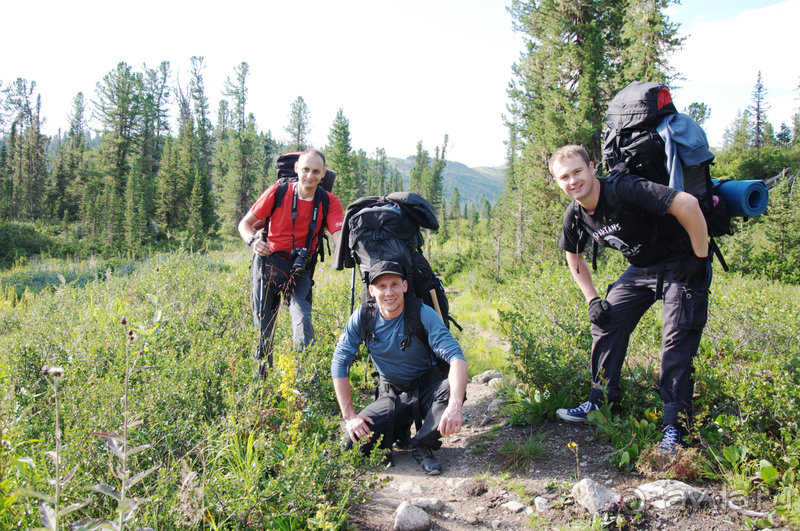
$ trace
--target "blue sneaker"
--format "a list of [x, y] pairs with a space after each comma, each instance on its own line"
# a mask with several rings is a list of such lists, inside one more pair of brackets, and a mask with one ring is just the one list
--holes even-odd
[[667, 425], [663, 430], [664, 436], [657, 446], [658, 452], [664, 455], [672, 455], [676, 453], [678, 447], [681, 443], [682, 435], [682, 429], [674, 425]]
[[557, 415], [564, 420], [571, 422], [575, 422], [582, 423], [587, 422], [587, 417], [588, 413], [599, 409], [599, 406], [589, 401], [587, 401], [575, 408], [569, 409], [562, 408], [556, 411]]

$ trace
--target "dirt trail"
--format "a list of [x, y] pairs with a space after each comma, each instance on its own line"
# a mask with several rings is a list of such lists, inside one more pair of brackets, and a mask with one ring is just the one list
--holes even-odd
[[[351, 522], [360, 530], [392, 530], [395, 510], [401, 502], [424, 498], [437, 498], [445, 504], [441, 510], [431, 513], [431, 530], [511, 529], [562, 529], [579, 519], [587, 522], [592, 519], [584, 509], [573, 504], [569, 495], [577, 468], [581, 478], [589, 477], [624, 496], [631, 497], [633, 490], [647, 480], [635, 474], [622, 473], [606, 463], [605, 458], [614, 448], [595, 438], [591, 427], [560, 422], [549, 422], [533, 427], [509, 427], [500, 416], [491, 416], [486, 409], [494, 397], [488, 386], [470, 382], [467, 391], [468, 399], [464, 406], [465, 426], [460, 434], [444, 438], [442, 448], [434, 453], [445, 469], [440, 476], [425, 476], [412, 458], [410, 450], [394, 450], [395, 466], [380, 473], [392, 481], [375, 493], [370, 501], [352, 511]], [[621, 529], [682, 529], [702, 531], [735, 531], [741, 528], [739, 516], [718, 503], [703, 508], [675, 507], [663, 510], [649, 509], [628, 518]], [[525, 469], [510, 471], [499, 450], [504, 443], [511, 440], [522, 443], [534, 434], [542, 436], [548, 454]], [[545, 495], [556, 508], [529, 516], [524, 511], [514, 514], [501, 505], [514, 500], [527, 504], [537, 495]], [[477, 478], [487, 487], [486, 492], [472, 496], [455, 486], [460, 480]], [[421, 487], [422, 493], [405, 494], [397, 489], [412, 483]], [[719, 494], [719, 486], [697, 485], [713, 497]], [[571, 442], [578, 443], [578, 462], [566, 445]]]

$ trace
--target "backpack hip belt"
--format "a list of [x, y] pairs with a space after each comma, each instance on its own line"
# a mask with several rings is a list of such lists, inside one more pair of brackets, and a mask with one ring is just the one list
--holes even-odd
[[419, 400], [419, 390], [421, 386], [426, 385], [435, 381], [441, 381], [444, 379], [437, 366], [433, 366], [422, 376], [404, 384], [393, 384], [381, 376], [379, 380], [379, 386], [380, 396], [386, 396], [390, 398], [391, 402], [387, 416], [387, 428], [383, 443], [384, 448], [391, 448], [394, 442], [394, 425], [397, 396], [403, 393], [410, 393], [415, 426], [418, 433], [422, 426], [422, 418]]

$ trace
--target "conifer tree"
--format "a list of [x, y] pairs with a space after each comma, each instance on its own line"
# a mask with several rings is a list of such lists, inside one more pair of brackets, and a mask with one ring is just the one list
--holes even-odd
[[355, 174], [356, 178], [355, 181], [357, 193], [357, 197], [361, 197], [368, 193], [368, 191], [372, 185], [370, 181], [372, 175], [371, 172], [371, 164], [366, 152], [362, 149], [359, 149], [355, 154], [355, 165], [356, 169]]
[[371, 169], [370, 188], [367, 195], [384, 195], [390, 191], [387, 187], [387, 183], [389, 176], [389, 171], [385, 149], [381, 148], [376, 148], [374, 156], [372, 160]]
[[310, 121], [310, 113], [308, 108], [302, 97], [298, 96], [297, 100], [292, 103], [289, 118], [289, 123], [284, 129], [289, 136], [288, 147], [289, 151], [304, 151], [312, 147], [308, 139], [311, 131]]
[[[674, 68], [670, 66], [668, 61], [673, 51], [681, 48], [686, 37], [677, 37], [679, 25], [671, 22], [664, 11], [673, 4], [678, 3], [674, 0], [628, 0], [626, 4], [620, 4], [614, 9], [622, 9], [623, 25], [617, 56], [621, 64], [622, 76], [617, 85], [624, 86], [633, 81], [649, 81], [667, 84], [678, 75]], [[615, 12], [612, 16], [618, 16]]]
[[752, 104], [748, 108], [752, 115], [752, 133], [753, 145], [756, 150], [756, 159], [760, 158], [761, 147], [765, 144], [767, 140], [766, 127], [768, 123], [766, 112], [770, 108], [765, 99], [767, 92], [763, 84], [762, 79], [761, 71], [759, 71], [752, 95]]
[[437, 146], [434, 153], [434, 158], [431, 165], [430, 179], [427, 183], [426, 197], [433, 207], [444, 216], [445, 212], [444, 207], [444, 171], [446, 164], [446, 151], [449, 138], [446, 134], [441, 149]]
[[697, 122], [702, 128], [711, 115], [711, 109], [704, 103], [693, 102], [686, 108], [684, 108], [683, 113], [687, 114]]
[[188, 219], [186, 228], [188, 233], [188, 242], [192, 249], [196, 250], [201, 249], [205, 241], [205, 232], [202, 213], [203, 205], [203, 180], [198, 170], [193, 180], [194, 184], [188, 203]]
[[409, 191], [424, 196], [426, 189], [425, 190], [424, 174], [426, 169], [429, 169], [429, 156], [428, 151], [423, 148], [422, 140], [419, 140], [417, 145], [415, 158], [413, 167], [410, 171]]
[[356, 177], [357, 167], [356, 158], [352, 151], [349, 127], [349, 120], [342, 114], [344, 109], [340, 108], [328, 134], [328, 143], [324, 150], [327, 166], [338, 174], [335, 186], [335, 192], [344, 207], [360, 196]]
[[100, 170], [107, 176], [107, 183], [103, 193], [104, 206], [100, 208], [105, 220], [105, 237], [107, 243], [119, 247], [124, 243], [123, 222], [125, 215], [126, 196], [125, 191], [130, 170], [130, 156], [135, 155], [136, 137], [141, 124], [142, 112], [141, 94], [142, 90], [142, 75], [133, 72], [130, 66], [122, 61], [96, 85], [96, 98], [94, 102], [94, 117], [99, 123], [102, 131], [101, 144], [98, 149]]
[[452, 194], [450, 203], [449, 216], [450, 219], [459, 219], [461, 216], [460, 193], [458, 187], [454, 187]]
[[217, 231], [218, 221], [215, 210], [215, 202], [213, 192], [212, 174], [213, 152], [213, 127], [209, 115], [209, 102], [205, 92], [205, 87], [202, 72], [205, 67], [202, 57], [192, 56], [191, 61], [191, 74], [190, 89], [193, 106], [195, 125], [195, 147], [198, 178], [201, 179], [202, 217], [204, 231]]

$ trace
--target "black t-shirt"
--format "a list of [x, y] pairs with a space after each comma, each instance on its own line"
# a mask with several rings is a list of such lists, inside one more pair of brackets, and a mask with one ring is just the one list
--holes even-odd
[[[590, 236], [602, 246], [619, 250], [631, 264], [642, 267], [654, 264], [667, 257], [664, 252], [683, 237], [689, 242], [688, 235], [675, 217], [666, 215], [667, 209], [679, 191], [633, 175], [617, 175], [615, 179], [614, 190], [621, 209], [609, 203], [606, 179], [599, 179], [601, 187], [597, 208], [590, 215], [577, 201], [572, 201], [564, 215], [560, 246], [563, 250], [578, 254], [583, 253]], [[616, 212], [616, 217], [611, 216]]]

